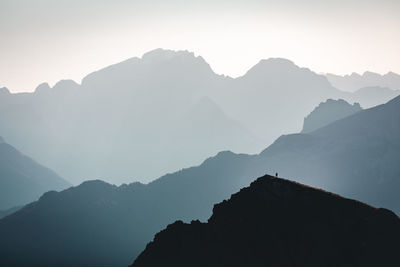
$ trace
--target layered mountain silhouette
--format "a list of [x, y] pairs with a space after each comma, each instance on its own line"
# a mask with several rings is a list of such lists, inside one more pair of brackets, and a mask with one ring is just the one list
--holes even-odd
[[[0, 123], [3, 135], [8, 142], [76, 184], [88, 179], [103, 179], [117, 184], [134, 180], [149, 181], [166, 173], [172, 172], [184, 167], [200, 164], [203, 159], [224, 150], [231, 150], [237, 153], [258, 153], [283, 133], [300, 132], [304, 118], [323, 100], [340, 98], [363, 105], [357, 98], [363, 99], [362, 92], [356, 97], [333, 87], [325, 76], [316, 74], [308, 69], [299, 67], [289, 60], [279, 58], [262, 60], [241, 77], [235, 79], [215, 74], [203, 58], [186, 51], [174, 51], [157, 49], [147, 53], [140, 58], [132, 58], [89, 74], [82, 81], [80, 85], [70, 80], [62, 80], [52, 88], [46, 83], [39, 85], [34, 93], [10, 94], [6, 88], [0, 90]], [[382, 104], [382, 99], [373, 97], [373, 104]], [[194, 113], [193, 118], [188, 115]]]
[[335, 87], [342, 90], [347, 91], [353, 92], [361, 88], [366, 87], [388, 87], [394, 90], [400, 90], [400, 75], [393, 72], [388, 72], [387, 74], [381, 75], [370, 71], [366, 71], [361, 75], [357, 73], [353, 73], [350, 75], [346, 75], [342, 76], [328, 73], [326, 76], [331, 84]]
[[0, 220], [0, 265], [9, 266], [49, 266], [53, 265], [64, 266], [126, 266], [132, 263], [135, 258], [156, 233], [167, 225], [177, 220], [189, 221], [195, 218], [206, 220], [210, 216], [213, 204], [224, 199], [251, 181], [247, 175], [251, 167], [253, 156], [232, 154], [232, 152], [221, 152], [216, 157], [206, 160], [201, 166], [189, 168], [173, 174], [166, 175], [147, 185], [136, 183], [117, 187], [98, 180], [85, 182], [77, 187], [73, 187], [61, 192], [47, 192], [39, 200]]
[[287, 177], [296, 177], [303, 183], [323, 188], [376, 206], [389, 208], [400, 214], [399, 199], [396, 192], [400, 186], [400, 134], [400, 97], [396, 97], [387, 103], [376, 107], [358, 112], [307, 134], [295, 134], [282, 136], [260, 154], [268, 165], [269, 170], [277, 170]]
[[15, 266], [26, 264], [32, 266], [55, 265], [75, 266], [80, 265], [121, 266], [130, 264], [157, 232], [177, 220], [190, 221], [196, 219], [204, 221], [210, 216], [213, 205], [226, 199], [233, 193], [252, 182], [254, 177], [259, 177], [265, 174], [278, 172], [279, 176], [293, 177], [296, 181], [321, 188], [380, 207], [388, 208], [400, 214], [398, 189], [400, 185], [400, 135], [400, 96], [385, 104], [358, 112], [307, 134], [286, 135], [279, 138], [259, 155], [236, 154], [228, 151], [220, 153], [197, 166], [166, 175], [148, 184], [135, 183], [118, 187], [101, 181], [90, 181], [63, 191], [46, 193], [39, 200], [0, 220], [0, 265]]
[[[10, 145], [6, 143], [2, 137], [0, 137], [0, 210], [7, 210], [36, 200], [45, 192], [51, 190], [61, 190], [67, 188], [70, 184], [51, 170], [41, 165], [30, 158], [24, 155]], [[10, 212], [4, 211], [5, 215]]]
[[358, 103], [355, 103], [352, 105], [341, 99], [337, 100], [328, 99], [327, 101], [320, 104], [304, 119], [303, 128], [302, 133], [307, 133], [327, 125], [339, 119], [341, 119], [362, 110], [362, 109]]
[[395, 266], [398, 262], [398, 248], [400, 244], [400, 218], [387, 209], [377, 209], [357, 201], [343, 198], [337, 195], [271, 176], [264, 176], [256, 180], [249, 186], [232, 195], [230, 199], [214, 206], [213, 213], [206, 224], [195, 220], [188, 224], [178, 221], [157, 234], [154, 239], [138, 257], [131, 267], [182, 266], [310, 266]]
[[363, 104], [362, 105], [363, 108], [368, 108], [376, 106], [376, 103], [385, 103], [390, 100], [399, 95], [400, 95], [400, 90], [395, 90], [385, 87], [364, 87], [355, 91], [351, 96], [347, 98], [349, 100], [358, 101]]

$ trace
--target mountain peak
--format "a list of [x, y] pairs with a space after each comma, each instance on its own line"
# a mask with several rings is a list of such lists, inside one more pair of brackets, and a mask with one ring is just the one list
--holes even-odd
[[213, 214], [206, 224], [195, 220], [188, 224], [178, 221], [157, 234], [134, 263], [132, 267], [149, 266], [293, 266], [321, 266], [328, 262], [334, 266], [376, 266], [381, 264], [387, 266], [396, 261], [398, 241], [400, 237], [400, 219], [389, 210], [373, 208], [363, 203], [287, 180], [265, 175], [222, 202], [214, 206]]
[[51, 88], [56, 91], [68, 90], [73, 89], [77, 89], [79, 86], [79, 84], [74, 81], [70, 79], [64, 79], [59, 81]]
[[179, 57], [196, 58], [196, 57], [193, 52], [189, 52], [188, 50], [178, 50], [178, 51], [167, 49], [158, 48], [153, 50], [152, 50], [143, 54], [142, 59], [144, 60], [163, 59], [167, 59], [167, 60], [175, 57]]
[[317, 129], [325, 126], [335, 121], [351, 115], [357, 112], [362, 110], [362, 109], [359, 103], [355, 103], [352, 105], [342, 99], [334, 100], [329, 98], [328, 100], [319, 104], [304, 120], [302, 133], [307, 133]]
[[267, 59], [263, 59], [261, 60], [248, 71], [247, 73], [251, 73], [259, 71], [268, 70], [273, 70], [294, 69], [298, 69], [299, 67], [289, 60], [284, 58], [271, 58]]
[[261, 60], [249, 70], [246, 73], [243, 77], [265, 77], [266, 75], [271, 79], [279, 79], [282, 75], [283, 74], [292, 76], [292, 75], [296, 76], [300, 75], [301, 76], [315, 75], [317, 77], [319, 76], [307, 68], [301, 68], [291, 61], [287, 59], [283, 58], [270, 58]]
[[1, 88], [0, 89], [0, 95], [5, 94], [10, 94], [10, 91], [7, 89], [9, 88], [3, 87]]
[[51, 88], [47, 82], [44, 82], [37, 86], [36, 90], [35, 88], [35, 93], [46, 93], [50, 91], [51, 89]]
[[202, 66], [207, 69], [211, 70], [211, 68], [207, 62], [200, 56], [195, 56], [194, 52], [190, 52], [187, 50], [171, 50], [159, 48], [153, 50], [146, 53], [142, 56], [142, 60], [147, 63], [159, 63], [166, 62], [175, 61], [186, 64], [194, 64]]

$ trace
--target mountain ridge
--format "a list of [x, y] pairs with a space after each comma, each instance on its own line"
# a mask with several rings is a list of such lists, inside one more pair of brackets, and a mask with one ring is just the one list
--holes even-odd
[[53, 171], [41, 165], [34, 160], [26, 156], [4, 141], [5, 140], [0, 136], [0, 209], [10, 209], [16, 206], [24, 205], [37, 199], [44, 193], [49, 190], [60, 190], [64, 189], [70, 185], [67, 181], [60, 177]]
[[135, 267], [148, 266], [262, 266], [270, 265], [281, 266], [319, 266], [327, 262], [336, 266], [375, 266], [380, 263], [390, 267], [396, 260], [396, 247], [399, 243], [400, 231], [400, 219], [391, 211], [384, 209], [377, 209], [360, 202], [344, 198], [338, 195], [283, 179], [265, 175], [252, 182], [250, 186], [244, 188], [219, 204], [214, 205], [213, 214], [205, 224], [194, 220], [188, 225], [179, 220], [157, 234], [131, 266]]
[[[117, 187], [97, 181], [85, 183], [81, 186], [71, 188], [60, 193], [52, 192], [31, 205], [28, 212], [24, 208], [0, 221], [0, 259], [17, 251], [24, 253], [24, 258], [15, 257], [1, 263], [12, 266], [13, 261], [28, 261], [31, 266], [41, 266], [64, 261], [66, 255], [86, 255], [69, 257], [70, 263], [65, 266], [77, 265], [85, 261], [97, 266], [126, 265], [132, 263], [134, 259], [157, 232], [177, 220], [188, 222], [195, 219], [203, 221], [210, 217], [213, 205], [226, 199], [233, 193], [252, 182], [254, 177], [259, 177], [267, 173], [279, 173], [280, 177], [295, 177], [298, 182], [316, 187], [375, 206], [389, 208], [398, 214], [400, 210], [398, 194], [400, 167], [400, 142], [396, 125], [400, 126], [400, 96], [386, 104], [360, 112], [334, 122], [329, 125], [307, 134], [283, 135], [258, 155], [236, 154], [229, 151], [223, 151], [206, 160], [200, 165], [164, 175], [148, 184], [136, 183]], [[34, 243], [18, 242], [31, 235], [30, 228], [35, 227]], [[392, 123], [393, 127], [387, 128], [388, 137], [381, 136], [385, 123]], [[354, 134], [345, 139], [342, 134], [347, 131]], [[50, 246], [53, 249], [51, 255], [46, 252]], [[354, 142], [354, 135], [363, 142]], [[363, 118], [369, 118], [366, 124]]]

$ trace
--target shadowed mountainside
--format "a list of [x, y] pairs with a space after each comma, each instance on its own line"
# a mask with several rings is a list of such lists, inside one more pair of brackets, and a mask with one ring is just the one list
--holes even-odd
[[[247, 175], [253, 156], [234, 154], [230, 152], [222, 152], [215, 157], [205, 161], [201, 166], [166, 175], [147, 185], [136, 183], [117, 187], [101, 181], [90, 181], [60, 192], [47, 192], [36, 202], [30, 204], [15, 213], [0, 220], [0, 265], [9, 266], [53, 266], [75, 266], [79, 265], [98, 266], [126, 266], [132, 262], [156, 232], [178, 219], [189, 221], [194, 218], [207, 219], [210, 215], [213, 204], [224, 199], [250, 182]], [[25, 257], [20, 257], [22, 252]]]
[[17, 211], [22, 208], [21, 206], [17, 206], [15, 207], [3, 210], [0, 210], [0, 219], [13, 213]]
[[304, 120], [302, 133], [306, 133], [310, 132], [327, 125], [339, 119], [341, 119], [362, 110], [362, 109], [358, 103], [355, 103], [352, 105], [341, 99], [337, 100], [328, 99], [326, 102], [323, 102], [318, 105]]
[[146, 185], [138, 183], [116, 187], [100, 181], [87, 182], [59, 193], [53, 192], [46, 193], [37, 201], [8, 216], [0, 221], [0, 264], [11, 266], [26, 264], [33, 266], [54, 265], [63, 262], [65, 266], [87, 265], [108, 266], [122, 266], [131, 263], [153, 236], [167, 225], [177, 220], [189, 221], [195, 219], [206, 220], [211, 214], [213, 204], [220, 202], [250, 183], [253, 177], [259, 177], [267, 173], [279, 172], [280, 176], [295, 177], [296, 181], [321, 188], [380, 207], [389, 208], [400, 214], [398, 189], [400, 185], [400, 111], [400, 96], [385, 104], [371, 109], [361, 111], [310, 133], [283, 136], [259, 155], [235, 154], [231, 152], [221, 152], [217, 156], [208, 159], [199, 166], [166, 175]]
[[265, 175], [253, 182], [249, 187], [242, 189], [228, 200], [214, 206], [213, 214], [206, 224], [195, 220], [188, 224], [178, 221], [156, 235], [154, 239], [138, 257], [132, 267], [183, 266], [314, 266], [396, 266], [398, 259], [398, 248], [400, 244], [400, 220], [394, 213], [385, 209], [376, 209], [359, 202], [348, 199], [286, 180]]
[[0, 210], [3, 210], [26, 204], [36, 200], [45, 192], [51, 190], [62, 190], [71, 185], [55, 173], [49, 169], [39, 164], [30, 158], [22, 154], [9, 144], [5, 143], [2, 137], [0, 137]]

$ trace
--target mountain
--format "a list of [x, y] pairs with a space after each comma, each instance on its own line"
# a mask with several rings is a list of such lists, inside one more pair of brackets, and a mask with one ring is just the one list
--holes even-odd
[[194, 219], [205, 220], [209, 218], [214, 203], [220, 202], [265, 173], [279, 173], [279, 176], [291, 177], [299, 182], [328, 190], [379, 207], [389, 208], [400, 214], [398, 189], [400, 188], [400, 96], [385, 104], [358, 112], [307, 134], [295, 134], [282, 136], [260, 154], [256, 155], [237, 154], [226, 151], [204, 161], [201, 165], [165, 175], [148, 184], [135, 183], [118, 187], [99, 181], [86, 182], [58, 193], [50, 192], [43, 195], [39, 200], [0, 220], [0, 265], [10, 266], [21, 265], [40, 266], [64, 263], [64, 266], [88, 265], [107, 266], [121, 266], [130, 264], [157, 232], [177, 220], [190, 221]]
[[0, 87], [0, 95], [3, 95], [10, 94], [10, 92], [6, 87], [2, 87], [1, 89]]
[[[231, 152], [221, 152], [216, 157], [208, 159], [200, 166], [182, 170], [176, 173], [166, 175], [148, 184], [135, 183], [118, 187], [98, 180], [86, 182], [58, 193], [52, 192], [45, 193], [39, 200], [0, 220], [0, 266], [11, 266], [83, 266], [126, 266], [132, 262], [154, 235], [158, 231], [176, 220], [190, 220], [194, 218], [207, 219], [210, 215], [213, 204], [220, 201], [250, 182], [249, 177], [245, 174], [254, 156], [232, 154]], [[25, 257], [18, 257], [22, 253]]]
[[400, 95], [386, 104], [358, 112], [350, 116], [332, 123], [307, 134], [295, 134], [282, 136], [260, 154], [268, 163], [269, 169], [276, 170], [288, 177], [297, 177], [301, 182], [326, 189], [377, 206], [389, 208], [398, 213], [400, 212], [399, 199], [396, 192], [400, 186], [400, 134]]
[[0, 137], [0, 210], [10, 209], [10, 208], [23, 205], [38, 199], [44, 192], [51, 190], [61, 190], [67, 188], [70, 184], [55, 173], [49, 169], [39, 164], [30, 158], [24, 155], [10, 145], [6, 143], [2, 137]]
[[363, 108], [368, 108], [373, 107], [377, 105], [377, 103], [385, 103], [399, 95], [400, 95], [400, 90], [393, 90], [389, 88], [385, 87], [364, 87], [355, 91], [352, 95], [347, 98], [349, 100], [359, 101]]
[[307, 133], [327, 125], [339, 119], [341, 119], [362, 110], [362, 109], [358, 103], [355, 103], [352, 105], [341, 99], [337, 100], [328, 99], [326, 102], [323, 102], [316, 107], [304, 120], [302, 133]]
[[[215, 74], [207, 62], [201, 57], [187, 51], [176, 51], [157, 49], [144, 54], [141, 58], [134, 58], [112, 65], [89, 74], [78, 84], [70, 80], [62, 80], [52, 87], [45, 83], [38, 86], [34, 93], [11, 94], [5, 89], [0, 90], [0, 123], [3, 136], [14, 146], [76, 184], [89, 179], [101, 179], [118, 184], [136, 180], [148, 182], [166, 173], [173, 172], [181, 168], [200, 164], [202, 160], [224, 150], [230, 149], [237, 153], [257, 154], [281, 135], [301, 131], [303, 119], [320, 103], [329, 99], [350, 99], [353, 93], [343, 92], [333, 87], [324, 75], [319, 75], [308, 69], [299, 67], [289, 60], [278, 58], [262, 60], [241, 77], [235, 79]], [[378, 98], [374, 104], [381, 104], [382, 99]], [[357, 97], [350, 102], [358, 102]]]
[[244, 126], [263, 138], [266, 141], [264, 147], [272, 142], [283, 133], [290, 133], [300, 131], [303, 118], [312, 111], [315, 106], [329, 98], [337, 99], [342, 97], [346, 94], [331, 86], [326, 77], [317, 74], [306, 68], [302, 68], [296, 65], [290, 60], [279, 58], [272, 58], [267, 60], [262, 60], [254, 66], [243, 76], [230, 81], [225, 87], [215, 91], [212, 97], [219, 103], [224, 110], [234, 118], [241, 122]]
[[[0, 258], [22, 251], [26, 257], [11, 259], [29, 260], [31, 265], [41, 265], [54, 262], [69, 262], [73, 265], [85, 261], [98, 265], [122, 265], [133, 259], [156, 232], [176, 220], [205, 219], [209, 217], [213, 203], [221, 201], [250, 182], [252, 177], [257, 177], [267, 172], [276, 172], [296, 178], [296, 180], [321, 187], [359, 199], [378, 206], [388, 207], [400, 211], [397, 191], [399, 187], [399, 119], [400, 97], [384, 105], [362, 111], [333, 123], [309, 134], [300, 134], [283, 136], [259, 155], [239, 155], [229, 152], [219, 153], [216, 157], [206, 160], [202, 165], [164, 176], [147, 185], [136, 183], [117, 187], [99, 181], [89, 182], [59, 193], [47, 193], [37, 202], [30, 205], [0, 221], [0, 233], [3, 237], [0, 247], [4, 254]], [[51, 255], [45, 253], [50, 246], [53, 250]], [[36, 242], [32, 243], [24, 241], [28, 237]], [[33, 235], [31, 227], [36, 227]], [[9, 244], [18, 244], [18, 248]]]
[[0, 124], [4, 130], [4, 135], [9, 142], [76, 183], [89, 179], [102, 179], [118, 183], [140, 180], [149, 181], [166, 173], [178, 170], [183, 167], [199, 164], [204, 159], [222, 150], [231, 149], [238, 152], [259, 152], [264, 145], [264, 141], [224, 111], [218, 103], [208, 96], [215, 86], [229, 79], [214, 73], [204, 59], [186, 51], [174, 51], [157, 49], [147, 53], [141, 58], [132, 58], [92, 73], [85, 77], [80, 85], [68, 80], [61, 81], [52, 88], [47, 84], [40, 85], [34, 93], [14, 94], [5, 94], [0, 97]]
[[386, 74], [382, 75], [375, 73], [367, 71], [361, 75], [356, 73], [352, 73], [351, 75], [346, 75], [342, 76], [328, 73], [326, 76], [330, 83], [335, 87], [345, 91], [353, 92], [361, 88], [366, 87], [388, 87], [394, 90], [400, 90], [400, 75], [393, 72], [389, 72]]
[[13, 213], [17, 211], [21, 208], [23, 207], [21, 206], [18, 206], [4, 210], [0, 210], [0, 219]]
[[193, 221], [188, 225], [179, 220], [157, 234], [154, 239], [138, 257], [131, 267], [182, 266], [395, 266], [398, 261], [397, 250], [400, 244], [400, 218], [387, 209], [377, 209], [357, 201], [345, 198], [320, 190], [271, 176], [264, 176], [256, 180], [249, 186], [232, 195], [230, 199], [214, 206], [212, 215], [207, 222]]

